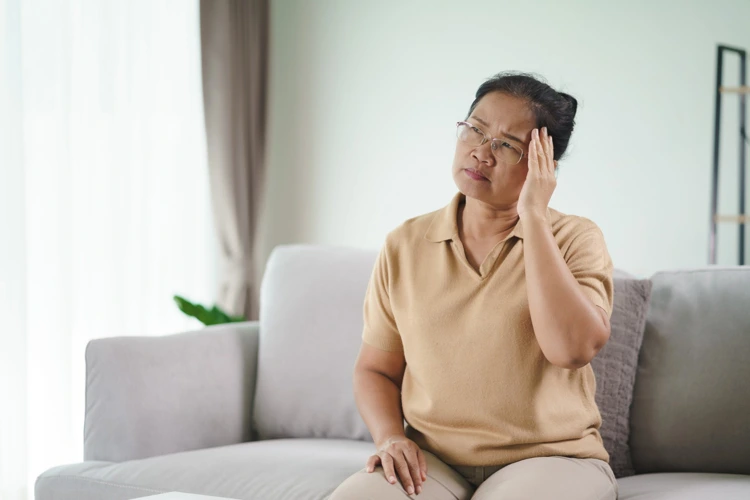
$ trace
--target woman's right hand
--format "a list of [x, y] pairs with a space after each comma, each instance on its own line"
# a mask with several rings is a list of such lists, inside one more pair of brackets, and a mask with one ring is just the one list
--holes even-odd
[[377, 452], [368, 459], [366, 469], [368, 473], [373, 472], [378, 465], [382, 465], [386, 479], [392, 484], [396, 484], [396, 473], [408, 494], [421, 493], [423, 483], [427, 478], [427, 467], [424, 454], [416, 443], [402, 435], [397, 435], [386, 439], [378, 448]]

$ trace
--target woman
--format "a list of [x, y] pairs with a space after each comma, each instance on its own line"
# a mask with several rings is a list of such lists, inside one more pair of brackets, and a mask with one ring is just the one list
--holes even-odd
[[465, 121], [459, 122], [452, 173], [459, 192], [446, 208], [409, 220], [389, 234], [375, 266], [365, 299], [363, 343], [355, 366], [354, 383], [357, 406], [378, 448], [363, 470], [347, 479], [334, 493], [331, 500], [400, 499], [412, 494], [431, 499], [616, 499], [617, 486], [598, 430], [602, 421], [594, 399], [595, 381], [590, 361], [609, 339], [613, 290], [611, 261], [600, 229], [590, 220], [561, 213], [547, 207], [556, 185], [557, 161], [566, 150], [574, 125], [577, 101], [528, 75], [504, 73], [480, 85]]

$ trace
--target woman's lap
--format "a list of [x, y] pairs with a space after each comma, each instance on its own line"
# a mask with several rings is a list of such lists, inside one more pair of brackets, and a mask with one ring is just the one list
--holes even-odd
[[[491, 475], [476, 489], [464, 476], [429, 453], [425, 452], [429, 478], [424, 482], [422, 494], [409, 496], [398, 481], [395, 485], [389, 484], [379, 466], [373, 473], [368, 473], [363, 469], [348, 478], [334, 492], [330, 500], [402, 500], [408, 498], [422, 498], [426, 500], [511, 500], [531, 498], [565, 500], [615, 500], [617, 496], [617, 483], [607, 463], [593, 459], [579, 459], [560, 457], [543, 457], [524, 460], [504, 467]], [[464, 466], [462, 473], [467, 474]]]
[[562, 457], [540, 457], [523, 460], [509, 465], [494, 473], [481, 484], [472, 497], [473, 500], [518, 500], [531, 498], [565, 500], [617, 500], [617, 483], [608, 464], [603, 461], [595, 459], [581, 459]]

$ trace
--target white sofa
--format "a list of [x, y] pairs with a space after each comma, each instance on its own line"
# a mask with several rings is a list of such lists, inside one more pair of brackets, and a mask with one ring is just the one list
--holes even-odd
[[[37, 479], [36, 500], [125, 500], [173, 490], [247, 500], [324, 500], [341, 481], [360, 468], [373, 451], [368, 432], [355, 407], [351, 384], [352, 367], [360, 344], [363, 298], [376, 252], [340, 248], [289, 246], [276, 249], [268, 263], [261, 294], [261, 321], [224, 325], [163, 337], [108, 338], [92, 341], [86, 350], [87, 376], [84, 462], [51, 468]], [[750, 268], [669, 271], [652, 276], [653, 288], [630, 414], [617, 416], [630, 420], [630, 447], [636, 475], [619, 479], [621, 500], [750, 500]]]

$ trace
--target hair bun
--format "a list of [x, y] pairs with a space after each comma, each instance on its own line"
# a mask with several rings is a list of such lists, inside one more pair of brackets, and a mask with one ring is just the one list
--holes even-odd
[[571, 105], [573, 116], [576, 113], [578, 104], [576, 99], [572, 96], [566, 93], [560, 91], [560, 95]]

